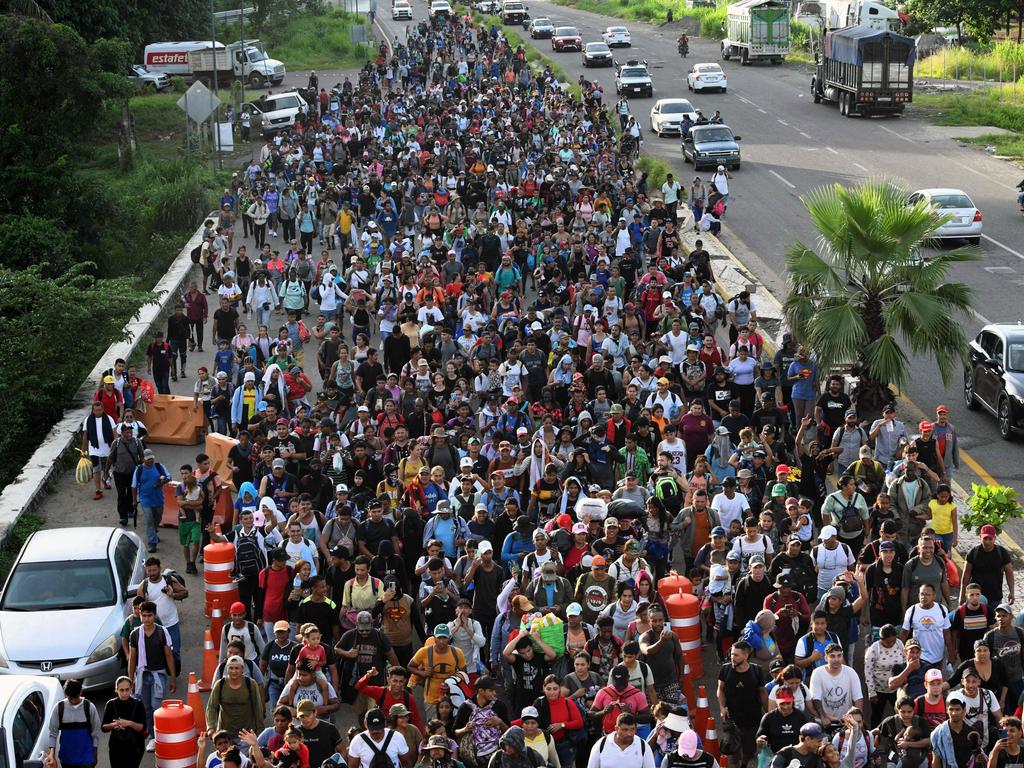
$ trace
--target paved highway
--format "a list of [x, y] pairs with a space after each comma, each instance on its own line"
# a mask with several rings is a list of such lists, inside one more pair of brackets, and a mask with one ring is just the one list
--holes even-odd
[[[629, 22], [634, 47], [615, 50], [616, 59], [646, 58], [652, 70], [655, 98], [633, 98], [630, 105], [646, 133], [645, 151], [672, 164], [679, 179], [687, 186], [695, 176], [692, 167], [683, 164], [677, 138], [659, 138], [649, 133], [649, 111], [657, 98], [689, 97], [685, 76], [691, 64], [708, 60], [721, 63], [729, 78], [728, 93], [693, 95], [691, 101], [708, 115], [718, 108], [734, 131], [742, 136], [743, 164], [730, 186], [732, 200], [722, 240], [778, 296], [784, 295], [784, 252], [796, 237], [813, 246], [816, 237], [799, 197], [812, 189], [830, 183], [852, 184], [877, 176], [902, 178], [913, 188], [952, 186], [966, 190], [984, 214], [983, 260], [957, 267], [952, 278], [975, 287], [980, 316], [993, 321], [1016, 321], [1024, 277], [1024, 251], [1018, 233], [1023, 224], [1015, 204], [1015, 186], [1022, 176], [1019, 168], [948, 139], [949, 131], [912, 118], [849, 119], [841, 117], [834, 106], [814, 105], [809, 93], [810, 69], [799, 65], [741, 67], [737, 62], [721, 62], [717, 41], [691, 37], [690, 56], [684, 61], [676, 51], [677, 27], [662, 29], [648, 24]], [[934, 362], [915, 359], [908, 396], [931, 416], [936, 403], [949, 404], [963, 445], [996, 480], [1024, 489], [1020, 447], [1004, 445], [991, 416], [967, 412], [962, 404], [960, 372], [948, 389], [943, 386]], [[598, 40], [605, 27], [620, 20], [536, 0], [532, 0], [531, 15], [577, 26], [586, 42]], [[579, 53], [553, 53], [547, 39], [530, 42], [559, 63], [574, 81], [582, 74], [604, 86], [608, 103], [614, 103], [614, 69], [583, 69]], [[921, 418], [909, 406], [900, 416], [909, 424]], [[984, 321], [969, 321], [964, 328], [972, 336]], [[417, 3], [417, 21], [424, 7]]]

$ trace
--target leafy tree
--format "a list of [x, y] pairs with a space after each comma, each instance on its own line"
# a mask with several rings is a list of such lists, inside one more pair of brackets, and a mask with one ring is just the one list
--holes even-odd
[[[125, 325], [144, 303], [156, 299], [152, 294], [132, 287], [132, 278], [100, 280], [90, 275], [95, 264], [78, 264], [53, 277], [47, 277], [41, 265], [18, 271], [0, 267], [0, 333], [6, 342], [0, 346], [0, 367], [9, 383], [17, 388], [18, 396], [8, 398], [4, 429], [0, 431], [0, 486], [10, 482], [34, 449], [38, 441], [61, 416], [62, 411], [110, 341], [125, 339]], [[87, 334], [75, 329], [89, 329]]]
[[967, 343], [958, 316], [972, 314], [972, 288], [946, 279], [953, 265], [979, 258], [973, 247], [942, 250], [923, 261], [920, 254], [936, 230], [948, 217], [938, 215], [924, 202], [908, 206], [908, 190], [898, 184], [879, 179], [849, 190], [837, 184], [812, 191], [802, 200], [819, 235], [819, 252], [798, 241], [788, 248], [786, 259], [790, 291], [783, 308], [787, 321], [799, 340], [812, 348], [823, 371], [844, 364], [854, 364], [861, 380], [855, 398], [864, 415], [879, 412], [882, 404], [891, 400], [889, 385], [903, 387], [909, 382], [909, 353], [926, 355], [936, 360], [944, 383], [948, 385], [967, 359]]
[[981, 40], [987, 40], [991, 37], [997, 21], [1002, 13], [1003, 0], [909, 0], [903, 8], [915, 22], [924, 22], [923, 28], [928, 29], [938, 26], [955, 26], [961, 36], [966, 30]]
[[121, 38], [130, 42], [135, 53], [140, 53], [144, 44], [161, 40], [178, 40], [201, 39], [210, 29], [209, 6], [206, 0], [91, 0], [37, 0], [40, 7], [49, 14], [53, 21], [71, 26], [87, 41], [91, 42], [106, 38]]

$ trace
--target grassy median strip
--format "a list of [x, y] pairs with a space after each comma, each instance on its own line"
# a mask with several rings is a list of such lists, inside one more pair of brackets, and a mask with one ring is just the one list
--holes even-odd
[[982, 80], [1011, 83], [1024, 75], [1024, 44], [1004, 40], [982, 50], [975, 47], [946, 47], [918, 61], [915, 65], [915, 76], [949, 79]]
[[1024, 158], [1024, 85], [1006, 85], [963, 92], [931, 94], [916, 92], [911, 110], [940, 125], [953, 126], [990, 126], [1012, 132], [1007, 134], [993, 134], [962, 139], [965, 143], [996, 147], [996, 155], [1020, 159]]

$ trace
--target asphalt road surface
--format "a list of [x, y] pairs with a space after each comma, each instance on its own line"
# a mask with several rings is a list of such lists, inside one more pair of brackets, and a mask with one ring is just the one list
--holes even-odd
[[[671, 164], [682, 184], [688, 187], [695, 174], [692, 167], [683, 163], [677, 137], [658, 138], [649, 131], [649, 111], [658, 98], [685, 97], [708, 115], [719, 109], [728, 124], [741, 138], [743, 163], [730, 184], [731, 201], [722, 240], [779, 298], [785, 294], [784, 251], [796, 239], [813, 246], [816, 236], [800, 198], [814, 188], [835, 183], [847, 185], [882, 176], [903, 179], [911, 188], [952, 187], [964, 189], [982, 212], [985, 220], [980, 261], [957, 266], [951, 277], [975, 288], [980, 319], [963, 321], [969, 338], [986, 322], [1016, 322], [1024, 278], [1024, 251], [1019, 234], [1024, 223], [1014, 200], [1022, 172], [1015, 166], [949, 139], [957, 132], [908, 117], [870, 119], [841, 117], [835, 105], [813, 104], [810, 93], [811, 68], [799, 65], [741, 67], [737, 61], [721, 62], [718, 41], [691, 37], [689, 58], [681, 59], [676, 50], [677, 24], [663, 30], [647, 23], [628, 22], [633, 44], [631, 49], [614, 49], [617, 62], [636, 57], [648, 60], [654, 84], [654, 98], [630, 98], [631, 109], [645, 132], [645, 151]], [[915, 358], [907, 396], [914, 403], [901, 406], [900, 419], [914, 426], [925, 413], [932, 418], [936, 404], [946, 403], [960, 435], [961, 445], [997, 481], [1024, 490], [1023, 447], [1001, 441], [994, 418], [984, 413], [969, 413], [963, 405], [961, 371], [953, 372], [951, 384], [944, 387], [935, 361]], [[556, 24], [573, 24], [586, 42], [598, 41], [606, 26], [623, 21], [538, 0], [531, 1], [531, 17], [547, 16]], [[574, 81], [581, 75], [604, 86], [606, 103], [615, 104], [614, 68], [583, 68], [580, 53], [553, 53], [549, 41], [524, 38], [560, 64]], [[689, 94], [685, 81], [688, 68], [698, 62], [720, 62], [728, 77], [728, 93]], [[965, 465], [957, 478], [965, 487], [982, 476]], [[425, 5], [414, 3], [415, 20], [425, 17]], [[392, 29], [400, 25], [385, 18], [384, 24]]]

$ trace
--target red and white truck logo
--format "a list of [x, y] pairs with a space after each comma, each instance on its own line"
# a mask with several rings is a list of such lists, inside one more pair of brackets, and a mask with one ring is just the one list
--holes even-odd
[[146, 66], [188, 65], [188, 51], [166, 51], [164, 52], [153, 52], [148, 55], [146, 59]]

